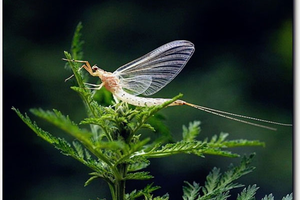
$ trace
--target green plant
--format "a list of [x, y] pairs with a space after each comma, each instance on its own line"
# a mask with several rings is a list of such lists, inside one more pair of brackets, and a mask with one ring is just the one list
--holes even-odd
[[[89, 185], [93, 180], [100, 178], [106, 181], [109, 187], [111, 194], [113, 200], [134, 199], [142, 198], [145, 199], [169, 199], [169, 194], [159, 197], [154, 197], [153, 192], [160, 188], [151, 184], [142, 189], [137, 189], [128, 193], [126, 190], [126, 181], [131, 180], [139, 181], [154, 178], [145, 168], [150, 164], [150, 158], [159, 158], [179, 154], [193, 154], [196, 156], [203, 157], [208, 154], [217, 156], [238, 157], [239, 155], [228, 150], [228, 148], [248, 146], [262, 146], [265, 144], [257, 140], [251, 141], [242, 139], [236, 140], [227, 140], [228, 133], [222, 133], [218, 136], [214, 135], [211, 139], [197, 140], [200, 132], [200, 122], [196, 121], [190, 123], [188, 127], [183, 126], [183, 132], [181, 141], [171, 142], [170, 135], [165, 132], [165, 127], [161, 121], [160, 116], [158, 112], [183, 95], [178, 95], [171, 100], [161, 105], [150, 107], [132, 107], [124, 103], [116, 103], [112, 106], [106, 106], [99, 105], [97, 101], [93, 99], [94, 93], [85, 87], [84, 83], [87, 79], [82, 71], [78, 71], [79, 67], [77, 63], [72, 62], [68, 62], [66, 66], [71, 68], [73, 72], [78, 85], [70, 88], [78, 93], [82, 100], [86, 110], [87, 116], [78, 124], [71, 120], [69, 116], [65, 116], [59, 110], [46, 111], [42, 109], [30, 109], [31, 113], [49, 122], [63, 130], [74, 138], [74, 141], [70, 142], [65, 139], [57, 137], [43, 130], [25, 114], [23, 114], [16, 108], [12, 108], [17, 114], [36, 134], [59, 150], [65, 155], [70, 156], [77, 160], [91, 169], [90, 178], [85, 182], [85, 186]], [[183, 189], [183, 200], [204, 199], [228, 199], [230, 190], [242, 186], [242, 185], [233, 182], [240, 177], [250, 172], [255, 168], [249, 165], [253, 155], [243, 157], [240, 166], [232, 167], [222, 175], [219, 169], [214, 168], [207, 178], [205, 186], [201, 187], [196, 183], [191, 184], [187, 182]], [[76, 59], [81, 61], [83, 55], [82, 50], [81, 31], [82, 27], [81, 22], [77, 27], [73, 39], [71, 49], [71, 53], [65, 52], [65, 55], [68, 60]], [[240, 193], [237, 199], [254, 199], [254, 194], [258, 188], [254, 185], [246, 188]], [[159, 137], [153, 138], [144, 136], [142, 131], [146, 129], [160, 133]], [[101, 100], [111, 102], [105, 90], [100, 90], [100, 96], [105, 97]], [[273, 199], [272, 194], [263, 199]], [[291, 194], [282, 199], [292, 199]], [[87, 124], [90, 128], [88, 129], [84, 128]]]

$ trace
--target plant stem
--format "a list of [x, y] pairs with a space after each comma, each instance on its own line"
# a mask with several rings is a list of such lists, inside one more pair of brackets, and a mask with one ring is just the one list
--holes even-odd
[[118, 200], [124, 200], [125, 198], [125, 182], [126, 182], [124, 178], [125, 176], [126, 178], [127, 168], [127, 164], [121, 164], [118, 166], [119, 174], [121, 175], [121, 179], [116, 179], [115, 188], [115, 199]]

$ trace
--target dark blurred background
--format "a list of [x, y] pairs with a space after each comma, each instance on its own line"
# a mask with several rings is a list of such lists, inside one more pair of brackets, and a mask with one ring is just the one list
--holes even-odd
[[[84, 189], [83, 185], [91, 171], [71, 158], [61, 155], [58, 151], [38, 137], [23, 123], [11, 109], [12, 105], [29, 114], [44, 129], [61, 137], [67, 135], [47, 123], [36, 118], [29, 113], [30, 108], [39, 107], [46, 109], [56, 108], [78, 123], [84, 117], [84, 108], [77, 94], [70, 89], [72, 82], [63, 82], [72, 73], [64, 69], [63, 50], [69, 50], [75, 28], [79, 21], [83, 22], [84, 59], [108, 71], [113, 71], [122, 65], [172, 40], [183, 39], [192, 41], [195, 45], [196, 51], [184, 70], [169, 85], [153, 96], [158, 97], [172, 97], [180, 93], [184, 94], [183, 99], [192, 103], [260, 118], [289, 123], [293, 121], [293, 79], [292, 42], [293, 0], [239, 1], [208, 1], [99, 1], [87, 0], [82, 2], [54, 0], [50, 1], [20, 0], [10, 1], [4, 0], [3, 26], [4, 46], [4, 82], [4, 104], [3, 108], [4, 118], [3, 146], [4, 150], [4, 199], [40, 200], [93, 199], [97, 197], [110, 199], [107, 185], [102, 181], [95, 181]], [[266, 194], [273, 193], [277, 199], [293, 191], [292, 150], [293, 128], [279, 127], [275, 132], [239, 123], [208, 114], [189, 107], [170, 107], [162, 112], [166, 117], [166, 123], [175, 139], [180, 139], [183, 125], [197, 119], [202, 122], [200, 139], [224, 132], [230, 133], [230, 139], [256, 139], [266, 142], [266, 147], [257, 147], [232, 149], [241, 154], [257, 152], [253, 165], [257, 167], [254, 172], [238, 180], [246, 186], [256, 184], [260, 187], [257, 194], [259, 200]], [[171, 199], [181, 199], [183, 181], [195, 181], [203, 185], [205, 177], [215, 165], [225, 171], [230, 163], [238, 164], [240, 159], [208, 156], [204, 159], [189, 155], [179, 155], [168, 158], [152, 160], [149, 170], [156, 178], [151, 181], [163, 187], [155, 194], [170, 194]], [[131, 182], [128, 190], [141, 188], [141, 182]]]

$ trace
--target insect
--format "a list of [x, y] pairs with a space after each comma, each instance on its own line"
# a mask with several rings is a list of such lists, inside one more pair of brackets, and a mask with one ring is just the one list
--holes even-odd
[[[104, 71], [95, 65], [91, 66], [88, 61], [74, 60], [63, 59], [63, 60], [84, 63], [80, 69], [85, 68], [89, 74], [100, 78], [102, 82], [100, 85], [90, 84], [86, 83], [86, 84], [94, 87], [89, 89], [93, 89], [100, 90], [103, 86], [113, 94], [114, 98], [135, 106], [150, 106], [159, 105], [171, 99], [139, 97], [139, 95], [149, 96], [159, 91], [178, 75], [192, 56], [195, 50], [194, 44], [185, 40], [177, 40], [168, 43], [131, 62], [120, 67], [115, 71], [113, 73]], [[292, 126], [291, 124], [287, 124], [270, 121], [223, 111], [210, 108], [189, 103], [182, 100], [177, 100], [172, 103], [169, 106], [187, 105], [203, 111], [229, 119], [248, 124], [272, 130], [276, 130], [275, 128], [239, 119], [240, 118], [284, 126]], [[66, 81], [74, 76], [73, 75], [66, 80]]]

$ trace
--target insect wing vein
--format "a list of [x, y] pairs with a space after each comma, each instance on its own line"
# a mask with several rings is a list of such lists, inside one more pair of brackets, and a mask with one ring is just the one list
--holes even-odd
[[157, 92], [161, 89], [177, 76], [184, 67], [192, 55], [195, 49], [193, 44], [191, 42], [183, 40], [178, 40], [166, 44], [135, 60], [129, 63], [122, 66], [115, 71], [114, 74], [119, 77], [121, 86], [123, 88], [131, 93], [136, 95], [141, 94], [148, 96], [153, 94]]

